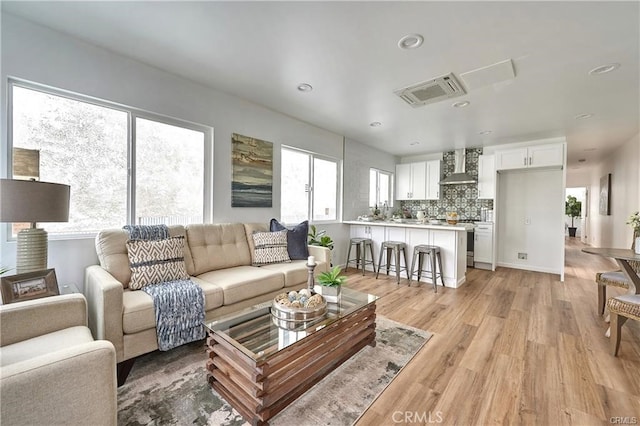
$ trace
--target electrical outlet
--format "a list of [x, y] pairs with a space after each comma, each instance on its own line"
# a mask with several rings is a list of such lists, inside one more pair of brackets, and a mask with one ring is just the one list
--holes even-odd
[[527, 258], [527, 253], [525, 253], [519, 252], [518, 255], [518, 259], [522, 260], [526, 260]]

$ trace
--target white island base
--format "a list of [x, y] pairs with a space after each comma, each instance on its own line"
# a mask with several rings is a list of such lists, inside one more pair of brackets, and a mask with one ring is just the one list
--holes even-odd
[[[440, 247], [442, 262], [444, 282], [446, 287], [457, 288], [463, 285], [466, 280], [466, 260], [467, 232], [465, 226], [447, 225], [432, 225], [386, 222], [376, 222], [344, 221], [351, 226], [350, 234], [351, 238], [370, 238], [373, 242], [376, 266], [378, 265], [381, 243], [385, 241], [401, 241], [406, 243], [409, 262], [408, 269], [411, 266], [414, 246], [422, 244], [434, 245]], [[422, 273], [421, 282], [432, 284], [431, 277]], [[386, 274], [386, 269], [380, 268], [380, 274]], [[372, 265], [367, 265], [367, 270], [373, 270]], [[406, 273], [400, 276], [406, 278]]]

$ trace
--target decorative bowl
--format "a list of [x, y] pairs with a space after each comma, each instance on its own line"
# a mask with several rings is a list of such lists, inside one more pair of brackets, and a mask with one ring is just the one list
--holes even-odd
[[319, 305], [312, 307], [298, 307], [286, 306], [280, 303], [279, 301], [282, 295], [276, 296], [272, 303], [271, 312], [273, 322], [281, 328], [290, 329], [297, 328], [304, 325], [305, 323], [320, 319], [326, 314], [327, 308], [327, 301], [320, 295], [312, 292], [311, 296], [318, 296], [321, 300]]

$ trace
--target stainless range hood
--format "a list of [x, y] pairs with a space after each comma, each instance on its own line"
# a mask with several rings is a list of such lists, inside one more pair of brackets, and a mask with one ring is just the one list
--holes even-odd
[[454, 172], [443, 180], [439, 182], [441, 186], [442, 185], [469, 184], [477, 183], [476, 179], [465, 173], [465, 157], [466, 157], [464, 149], [459, 149], [454, 152], [455, 157], [454, 168]]

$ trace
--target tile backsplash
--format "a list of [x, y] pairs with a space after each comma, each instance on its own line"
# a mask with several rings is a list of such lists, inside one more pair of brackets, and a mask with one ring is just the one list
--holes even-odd
[[[442, 193], [440, 200], [412, 200], [400, 201], [401, 208], [406, 211], [411, 211], [414, 218], [417, 211], [424, 210], [428, 217], [432, 218], [445, 219], [445, 213], [454, 211], [458, 213], [459, 220], [480, 220], [482, 208], [493, 209], [493, 200], [478, 199], [477, 183], [471, 184], [445, 185], [441, 186]], [[465, 170], [467, 174], [477, 179], [478, 175], [478, 158], [482, 153], [482, 148], [465, 149], [466, 158], [465, 163]], [[442, 178], [446, 177], [454, 172], [454, 164], [455, 158], [454, 151], [443, 153], [442, 170]]]

